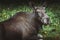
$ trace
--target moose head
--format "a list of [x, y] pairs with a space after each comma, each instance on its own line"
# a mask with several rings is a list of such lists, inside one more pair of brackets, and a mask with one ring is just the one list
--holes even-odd
[[34, 7], [34, 11], [38, 16], [38, 20], [42, 21], [40, 22], [42, 23], [48, 25], [46, 24], [50, 24], [50, 20], [48, 15], [46, 14], [45, 7], [41, 7], [43, 6], [39, 7]]
[[30, 1], [29, 4], [34, 10], [32, 11], [38, 15], [38, 20], [42, 22], [40, 23], [46, 24], [50, 24], [50, 20], [48, 15], [46, 14], [45, 7], [47, 6], [46, 3], [47, 2], [42, 2], [44, 3], [40, 6], [36, 6], [35, 3], [36, 2]]

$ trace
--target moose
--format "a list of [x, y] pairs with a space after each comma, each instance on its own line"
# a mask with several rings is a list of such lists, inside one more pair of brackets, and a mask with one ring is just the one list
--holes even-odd
[[14, 15], [14, 16], [7, 20], [2, 22], [0, 22], [0, 34], [1, 38], [0, 36], [1, 40], [38, 40], [38, 36], [37, 35], [39, 31], [39, 27], [40, 28], [43, 26], [41, 25], [46, 25], [50, 23], [49, 17], [45, 12], [45, 7], [35, 7], [34, 10], [35, 11], [31, 13], [27, 12], [19, 12]]

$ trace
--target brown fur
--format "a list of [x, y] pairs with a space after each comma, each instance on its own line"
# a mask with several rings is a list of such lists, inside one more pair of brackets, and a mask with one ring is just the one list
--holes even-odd
[[3, 39], [4, 40], [37, 40], [37, 36], [39, 29], [40, 26], [41, 28], [43, 24], [39, 18], [39, 15], [36, 13], [32, 13], [22, 12], [18, 12], [18, 13], [8, 20], [5, 21], [0, 24], [1, 26], [0, 27], [2, 27], [2, 32], [1, 30], [2, 34], [1, 32]]

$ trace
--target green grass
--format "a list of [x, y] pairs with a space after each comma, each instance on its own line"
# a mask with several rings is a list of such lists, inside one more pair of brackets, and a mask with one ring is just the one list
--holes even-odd
[[0, 22], [4, 21], [8, 19], [16, 13], [19, 12], [23, 11], [24, 12], [32, 12], [32, 9], [30, 7], [23, 5], [19, 5], [17, 6], [13, 5], [8, 7], [5, 5], [1, 7], [0, 14]]

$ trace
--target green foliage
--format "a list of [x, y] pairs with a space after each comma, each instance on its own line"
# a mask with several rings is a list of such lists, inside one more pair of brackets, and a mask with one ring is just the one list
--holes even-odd
[[60, 35], [60, 5], [58, 4], [50, 4], [52, 5], [48, 5], [48, 8], [47, 6], [46, 11], [50, 18], [51, 24], [46, 26], [43, 26], [43, 29], [42, 34], [46, 37], [54, 37], [58, 35]]
[[23, 11], [24, 12], [32, 12], [32, 9], [29, 7], [24, 5], [20, 6], [22, 5], [17, 6], [13, 5], [11, 7], [7, 7], [6, 5], [1, 7], [2, 11], [0, 13], [0, 22], [4, 21], [8, 19], [16, 13], [19, 12]]

